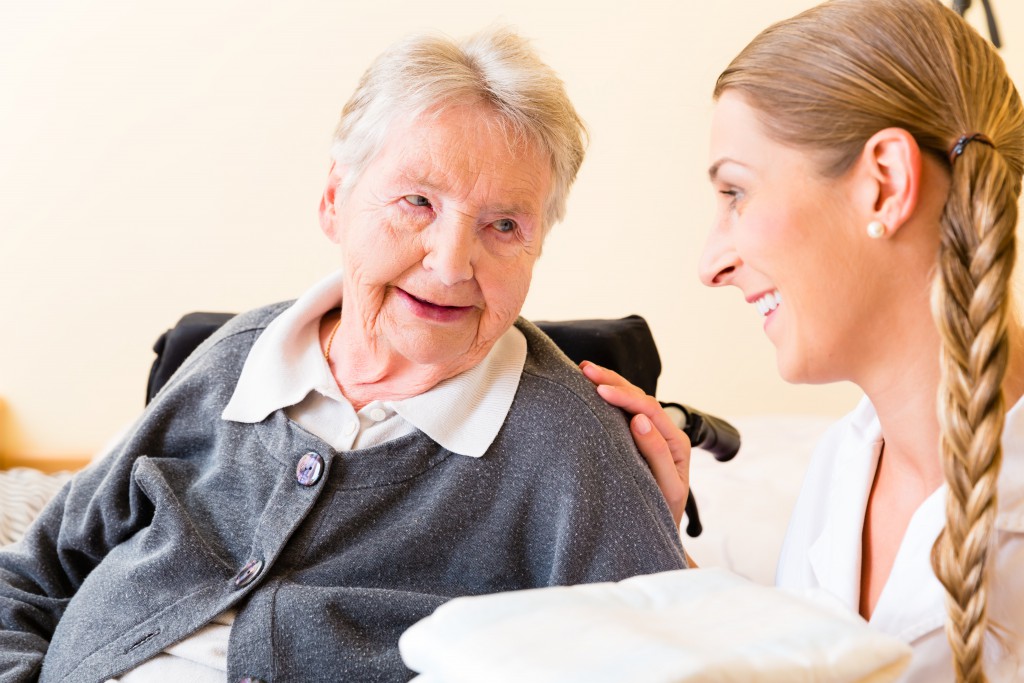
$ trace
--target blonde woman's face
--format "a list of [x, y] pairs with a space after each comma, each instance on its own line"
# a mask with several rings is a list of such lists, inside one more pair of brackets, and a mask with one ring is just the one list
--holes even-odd
[[822, 177], [812, 159], [803, 151], [776, 142], [766, 135], [754, 110], [739, 93], [726, 90], [717, 103], [712, 125], [710, 178], [717, 197], [716, 217], [700, 263], [701, 279], [708, 286], [732, 285], [740, 289], [753, 314], [763, 319], [764, 332], [776, 347], [780, 375], [789, 382], [817, 383], [848, 379], [863, 356], [863, 336], [870, 326], [873, 273], [867, 272], [856, 241], [867, 239], [853, 208], [849, 181]]

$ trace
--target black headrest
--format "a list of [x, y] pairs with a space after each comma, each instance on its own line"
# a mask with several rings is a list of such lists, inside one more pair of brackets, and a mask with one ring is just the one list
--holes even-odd
[[[645, 320], [636, 314], [620, 319], [605, 319], [535, 322], [575, 364], [586, 359], [616, 371], [651, 395], [655, 395], [661, 368], [660, 358], [651, 332]], [[228, 313], [206, 312], [193, 312], [182, 317], [175, 326], [162, 334], [153, 347], [157, 355], [152, 365], [148, 383], [146, 400], [147, 404], [194, 349], [235, 314]]]

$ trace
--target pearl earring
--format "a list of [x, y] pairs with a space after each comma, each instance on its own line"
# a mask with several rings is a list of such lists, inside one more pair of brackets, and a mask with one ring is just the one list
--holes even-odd
[[867, 235], [873, 239], [878, 239], [885, 235], [886, 231], [886, 226], [880, 221], [875, 220], [870, 222], [867, 226]]

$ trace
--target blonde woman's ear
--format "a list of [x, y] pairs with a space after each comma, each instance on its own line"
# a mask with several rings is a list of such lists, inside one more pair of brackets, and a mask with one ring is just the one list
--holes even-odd
[[875, 133], [865, 144], [861, 162], [864, 166], [864, 174], [872, 204], [869, 208], [872, 216], [867, 229], [869, 236], [875, 239], [892, 235], [911, 218], [917, 208], [920, 195], [922, 167], [921, 151], [916, 141], [909, 132], [901, 128], [887, 128]]

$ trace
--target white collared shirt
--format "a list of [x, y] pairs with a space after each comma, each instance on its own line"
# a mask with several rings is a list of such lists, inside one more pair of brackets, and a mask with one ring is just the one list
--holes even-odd
[[[372, 401], [357, 412], [340, 390], [320, 347], [320, 318], [342, 304], [342, 274], [338, 271], [315, 285], [266, 327], [249, 352], [234, 392], [221, 417], [235, 422], [258, 423], [276, 410], [285, 409], [289, 418], [340, 452], [375, 446], [419, 429], [450, 452], [472, 457], [481, 457], [495, 439], [511, 408], [527, 356], [527, 339], [514, 326], [504, 333], [480, 363], [416, 396], [396, 401]], [[192, 683], [223, 682], [227, 667], [227, 651], [234, 611], [227, 611], [199, 631], [110, 683], [145, 683], [170, 680], [188, 680]]]
[[[873, 406], [865, 397], [857, 408], [830, 429], [815, 450], [783, 544], [776, 579], [777, 586], [858, 613], [859, 606], [863, 520], [882, 442], [881, 428]], [[946, 616], [945, 592], [930, 566], [931, 548], [944, 525], [947, 487], [943, 485], [925, 500], [912, 516], [889, 576], [870, 619], [870, 625], [910, 644], [915, 651], [911, 665], [901, 680], [905, 683], [930, 683], [954, 680], [951, 651], [943, 628]], [[1007, 413], [1003, 436], [1003, 460], [998, 487], [997, 535], [988, 596], [989, 619], [999, 627], [1005, 647], [995, 637], [987, 637], [985, 647], [986, 671], [990, 681], [1024, 681], [1024, 398]]]
[[313, 287], [267, 327], [251, 349], [232, 397], [221, 418], [244, 423], [258, 423], [278, 409], [287, 408], [289, 417], [339, 451], [371, 447], [418, 429], [449, 451], [473, 457], [482, 457], [502, 426], [515, 396], [526, 357], [526, 339], [514, 326], [504, 333], [480, 363], [418, 395], [395, 401], [372, 401], [357, 412], [343, 396], [322, 353], [319, 334], [321, 317], [341, 304], [342, 273], [336, 272]]

